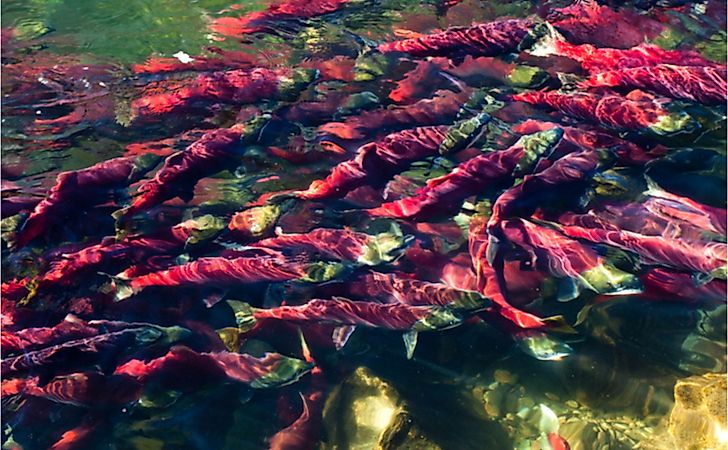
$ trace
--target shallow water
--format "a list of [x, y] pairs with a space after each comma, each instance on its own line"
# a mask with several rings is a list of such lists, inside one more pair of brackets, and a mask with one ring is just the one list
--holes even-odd
[[[587, 74], [568, 58], [502, 54], [479, 64], [460, 55], [435, 59], [379, 54], [372, 48], [380, 43], [506, 17], [542, 17], [569, 2], [452, 2], [400, 0], [350, 1], [336, 11], [308, 19], [271, 20], [264, 31], [235, 38], [210, 31], [212, 21], [266, 9], [267, 1], [248, 2], [235, 8], [223, 0], [181, 1], [6, 1], [2, 3], [3, 113], [2, 124], [3, 282], [32, 281], [21, 295], [3, 298], [3, 362], [19, 359], [9, 370], [3, 365], [3, 448], [217, 449], [302, 448], [343, 449], [559, 449], [652, 449], [687, 448], [685, 436], [699, 448], [726, 448], [725, 381], [726, 359], [725, 273], [691, 270], [673, 253], [632, 248], [575, 240], [616, 272], [642, 280], [653, 270], [667, 270], [667, 289], [644, 292], [602, 292], [560, 272], [576, 251], [567, 249], [551, 266], [546, 250], [503, 241], [493, 257], [501, 285], [513, 305], [543, 318], [561, 316], [540, 330], [524, 330], [495, 313], [462, 313], [460, 327], [419, 333], [412, 359], [407, 359], [401, 331], [359, 326], [341, 350], [331, 344], [332, 325], [260, 320], [255, 331], [244, 330], [226, 300], [241, 300], [260, 308], [303, 304], [311, 298], [393, 302], [354, 284], [369, 270], [474, 290], [481, 266], [468, 244], [474, 220], [485, 217], [500, 194], [549, 164], [475, 190], [462, 202], [440, 202], [431, 218], [402, 220], [365, 217], [361, 210], [410, 195], [470, 158], [512, 145], [520, 135], [513, 129], [529, 118], [579, 128], [588, 121], [510, 100], [509, 95], [583, 80]], [[391, 254], [367, 254], [382, 261], [330, 257], [325, 250], [342, 243], [333, 239], [313, 253], [296, 246], [281, 249], [282, 261], [296, 265], [345, 259], [345, 269], [333, 276], [309, 273], [283, 282], [224, 283], [221, 277], [203, 286], [152, 287], [116, 303], [110, 276], [134, 266], [153, 272], [207, 257], [241, 257], [258, 238], [242, 238], [231, 229], [154, 255], [141, 251], [103, 262], [36, 290], [30, 288], [67, 257], [86, 263], [76, 252], [85, 247], [111, 245], [113, 237], [152, 235], [186, 220], [210, 213], [224, 225], [266, 193], [305, 188], [357, 153], [357, 147], [403, 129], [456, 123], [455, 110], [423, 125], [414, 114], [400, 124], [388, 120], [352, 139], [330, 125], [364, 114], [365, 125], [379, 114], [448, 92], [463, 104], [474, 89], [486, 89], [503, 104], [488, 111], [497, 117], [459, 153], [418, 158], [385, 180], [369, 181], [345, 198], [290, 201], [274, 225], [283, 233], [305, 233], [315, 228], [349, 229], [372, 235], [391, 231], [393, 222], [408, 236]], [[668, 136], [613, 129], [607, 131], [653, 151], [647, 164], [627, 165], [613, 155], [578, 180], [531, 192], [519, 216], [560, 235], [565, 212], [601, 211], [614, 226], [667, 240], [657, 247], [716, 245], [725, 253], [725, 234], [706, 227], [707, 216], [684, 206], [692, 201], [726, 214], [725, 107], [673, 100], [669, 110], [687, 112], [700, 123], [700, 130]], [[35, 204], [56, 184], [56, 175], [122, 156], [181, 151], [209, 130], [228, 127], [267, 113], [274, 117], [254, 139], [236, 147], [220, 167], [121, 224], [110, 214], [132, 201], [139, 184], [112, 186], [90, 205], [82, 204], [89, 190], [71, 191], [37, 236], [21, 248], [10, 248]], [[141, 73], [138, 66], [151, 58], [174, 58], [181, 63], [222, 54], [224, 71], [256, 65], [274, 69], [302, 66], [319, 70], [319, 78], [287, 96], [261, 95], [252, 102], [208, 99], [146, 120], [133, 105], [142, 96], [180, 92], [199, 72]], [[611, 5], [639, 31], [616, 22], [616, 32], [594, 31], [596, 46], [629, 48], [644, 40], [668, 49], [691, 50], [725, 65], [725, 4], [711, 1], [679, 6]], [[201, 353], [280, 354], [303, 361], [312, 355], [316, 369], [279, 387], [261, 388], [211, 367], [212, 362], [181, 362], [138, 384], [139, 392], [123, 402], [110, 399], [123, 364], [163, 357], [174, 344]], [[26, 329], [57, 326], [69, 314], [84, 320], [151, 324], [190, 330], [181, 338], [85, 345], [80, 351], [44, 344], [51, 354], [8, 348]], [[657, 188], [682, 198], [673, 218], [654, 220], [643, 207]], [[93, 371], [106, 381], [85, 394], [81, 381], [42, 391], [60, 377]], [[526, 66], [540, 68], [549, 81], [529, 87], [508, 74]], [[284, 432], [302, 413], [303, 397], [309, 414]], [[374, 161], [368, 170], [384, 173], [382, 161]], [[354, 63], [370, 72], [353, 78]], [[108, 333], [115, 325], [105, 324], [96, 333]], [[25, 208], [10, 202], [26, 197]]]

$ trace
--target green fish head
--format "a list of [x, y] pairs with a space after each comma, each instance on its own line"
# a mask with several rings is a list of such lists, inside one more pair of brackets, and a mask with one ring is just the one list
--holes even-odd
[[434, 307], [426, 317], [416, 322], [412, 329], [415, 331], [420, 331], [443, 330], [455, 327], [462, 323], [462, 318], [451, 310], [451, 309], [443, 307]]
[[456, 311], [475, 312], [483, 310], [491, 306], [492, 305], [492, 301], [476, 291], [466, 291], [464, 290], [459, 293], [459, 297], [452, 303], [447, 306]]
[[149, 345], [159, 340], [164, 334], [161, 327], [151, 326], [145, 326], [136, 330], [135, 335], [135, 341], [136, 345], [140, 346]]
[[691, 133], [699, 129], [700, 127], [699, 123], [691, 116], [685, 112], [674, 112], [660, 117], [657, 122], [649, 127], [649, 130], [658, 135], [665, 136], [681, 133]]
[[447, 154], [455, 152], [465, 148], [480, 136], [484, 126], [491, 121], [492, 117], [487, 112], [482, 112], [471, 118], [459, 121], [449, 128], [444, 139], [439, 148], [439, 154]]
[[610, 264], [605, 263], [591, 269], [581, 274], [581, 278], [586, 283], [587, 287], [600, 294], [607, 295], [617, 295], [636, 294], [643, 291], [642, 283], [636, 275], [619, 269]]
[[293, 100], [298, 97], [299, 93], [319, 78], [320, 72], [315, 69], [293, 69], [290, 76], [281, 78], [278, 85], [278, 94], [281, 98]]
[[594, 192], [600, 196], [615, 197], [620, 197], [628, 195], [636, 189], [632, 180], [628, 177], [612, 169], [597, 173], [592, 178]]
[[189, 231], [188, 238], [185, 245], [193, 245], [210, 240], [217, 236], [226, 226], [226, 223], [220, 218], [208, 214], [188, 220], [179, 225]]
[[307, 265], [306, 274], [298, 280], [300, 281], [312, 283], [320, 283], [328, 281], [341, 275], [346, 270], [346, 266], [339, 262], [318, 262]]
[[358, 57], [353, 68], [354, 74], [354, 81], [360, 82], [376, 80], [375, 79], [384, 75], [389, 64], [388, 60], [385, 55], [378, 53], [369, 53]]
[[400, 256], [405, 248], [410, 244], [412, 240], [411, 236], [405, 236], [397, 225], [393, 223], [389, 232], [380, 233], [372, 238], [364, 254], [358, 258], [357, 262], [361, 264], [371, 266], [394, 261]]
[[270, 231], [275, 225], [282, 212], [281, 205], [272, 203], [248, 209], [238, 213], [233, 217], [230, 228], [243, 233], [252, 237], [261, 237]]
[[523, 147], [523, 155], [517, 164], [514, 172], [514, 176], [520, 177], [530, 172], [535, 164], [541, 157], [546, 156], [560, 141], [564, 133], [563, 128], [555, 127], [551, 129], [542, 131], [521, 137], [515, 145], [519, 145]]
[[134, 162], [132, 172], [129, 179], [137, 180], [143, 177], [147, 173], [157, 166], [162, 159], [161, 156], [150, 153], [146, 153], [136, 158]]
[[546, 71], [538, 67], [519, 65], [512, 70], [507, 77], [508, 84], [513, 87], [528, 88], [537, 88], [543, 85], [547, 81], [549, 80], [550, 76]]
[[265, 127], [270, 122], [272, 115], [265, 113], [253, 117], [247, 121], [242, 126], [241, 141], [243, 144], [250, 145], [256, 142], [259, 138], [261, 133]]
[[252, 381], [249, 385], [253, 388], [258, 389], [274, 388], [288, 385], [297, 381], [311, 370], [314, 365], [305, 361], [276, 354], [266, 354], [264, 360], [273, 360], [270, 366], [270, 370], [264, 375]]
[[515, 337], [524, 352], [539, 360], [550, 361], [557, 361], [562, 360], [568, 356], [573, 352], [572, 348], [567, 344], [543, 332], [529, 332]]

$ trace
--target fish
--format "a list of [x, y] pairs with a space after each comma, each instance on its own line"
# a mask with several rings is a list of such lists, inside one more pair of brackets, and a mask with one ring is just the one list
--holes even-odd
[[541, 156], [547, 154], [559, 141], [563, 133], [559, 128], [549, 130], [522, 137], [509, 148], [501, 151], [490, 151], [470, 159], [459, 165], [449, 174], [429, 180], [426, 185], [418, 190], [416, 195], [380, 205], [379, 207], [365, 210], [370, 217], [384, 217], [414, 219], [420, 220], [443, 214], [451, 213], [459, 208], [466, 198], [517, 177], [519, 172], [528, 170]]
[[131, 69], [133, 73], [141, 75], [162, 74], [178, 72], [197, 71], [218, 71], [226, 69], [248, 69], [260, 65], [261, 61], [257, 58], [249, 53], [240, 51], [228, 51], [213, 47], [206, 47], [207, 52], [217, 56], [207, 56], [197, 55], [185, 58], [179, 56], [170, 58], [162, 57], [150, 57], [144, 63], [131, 65]]
[[706, 282], [697, 282], [692, 274], [659, 267], [648, 270], [641, 278], [644, 288], [644, 292], [641, 296], [660, 300], [665, 299], [677, 299], [688, 302], [708, 301], [725, 303], [728, 290], [725, 280], [713, 279]]
[[669, 136], [681, 133], [690, 133], [700, 128], [699, 123], [685, 111], [672, 112], [665, 108], [659, 100], [642, 96], [634, 95], [637, 91], [631, 92], [632, 98], [608, 93], [600, 94], [596, 93], [576, 92], [571, 93], [551, 91], [552, 92], [523, 92], [512, 96], [513, 101], [522, 101], [530, 104], [552, 108], [572, 117], [589, 121], [609, 129], [620, 131], [650, 132], [660, 136]]
[[725, 243], [717, 242], [705, 242], [695, 241], [691, 242], [681, 239], [668, 238], [661, 236], [649, 236], [625, 230], [607, 230], [568, 225], [557, 228], [567, 236], [610, 245], [636, 253], [645, 264], [656, 264], [683, 270], [693, 271], [714, 278], [725, 279], [728, 254], [728, 247]]
[[563, 137], [552, 153], [556, 158], [567, 154], [590, 149], [606, 149], [615, 154], [620, 165], [633, 166], [643, 166], [649, 162], [666, 154], [668, 150], [659, 144], [649, 149], [645, 149], [634, 143], [623, 139], [605, 130], [593, 127], [589, 128], [581, 126], [577, 127], [530, 119], [511, 126], [511, 130], [518, 134], [525, 135], [558, 127], [563, 130]]
[[230, 127], [209, 131], [183, 151], [176, 152], [166, 158], [154, 178], [141, 184], [131, 204], [113, 213], [113, 216], [122, 227], [129, 218], [173, 198], [178, 197], [187, 202], [192, 200], [194, 187], [200, 179], [214, 174], [226, 168], [231, 159], [248, 145], [257, 141], [261, 131], [269, 121], [270, 115], [265, 114], [255, 117], [247, 122]]
[[140, 347], [154, 345], [161, 345], [182, 339], [189, 334], [189, 330], [178, 326], [165, 327], [149, 324], [131, 324], [115, 327], [108, 331], [100, 329], [98, 334], [88, 337], [70, 340], [25, 352], [19, 355], [6, 357], [0, 360], [0, 368], [7, 375], [48, 370], [64, 365], [71, 361], [73, 365], [83, 365], [112, 360], [124, 352]]
[[488, 308], [493, 304], [490, 300], [477, 291], [454, 288], [446, 284], [430, 282], [407, 277], [403, 274], [391, 273], [367, 272], [350, 281], [347, 281], [347, 291], [360, 297], [372, 297], [381, 300], [386, 303], [396, 303], [413, 306], [438, 306], [445, 307], [453, 311], [474, 312]]
[[204, 257], [183, 265], [174, 266], [162, 271], [153, 272], [128, 280], [115, 276], [108, 287], [114, 294], [116, 301], [124, 300], [149, 287], [207, 286], [234, 285], [262, 282], [277, 282], [295, 280], [314, 283], [327, 281], [340, 274], [346, 267], [340, 263], [332, 262], [311, 262], [287, 259], [275, 256], [255, 256], [228, 259], [223, 257]]
[[213, 20], [210, 26], [211, 31], [222, 35], [235, 37], [250, 34], [275, 30], [276, 22], [313, 18], [335, 12], [348, 4], [350, 0], [282, 0], [271, 4], [263, 11], [249, 13], [241, 17], [223, 17]]
[[542, 56], [556, 55], [569, 58], [579, 62], [584, 70], [591, 74], [596, 74], [601, 72], [643, 67], [648, 67], [665, 64], [683, 66], [711, 67], [720, 68], [720, 64], [708, 60], [698, 53], [691, 50], [666, 50], [656, 45], [643, 43], [627, 49], [603, 47], [599, 47], [588, 44], [577, 45], [569, 43], [547, 23], [542, 23], [534, 26], [531, 34], [523, 40], [522, 47], [526, 52], [535, 56]]
[[251, 69], [238, 69], [200, 74], [191, 81], [186, 82], [176, 81], [172, 84], [154, 89], [149, 88], [131, 102], [130, 122], [135, 123], [152, 122], [161, 120], [175, 112], [185, 109], [198, 102], [217, 102], [241, 105], [268, 99], [295, 99], [299, 93], [318, 77], [318, 71], [311, 69], [270, 69], [258, 67]]
[[307, 190], [293, 192], [290, 196], [305, 200], [326, 200], [343, 198], [346, 194], [359, 187], [366, 185], [376, 185], [384, 183], [394, 175], [405, 170], [410, 163], [436, 154], [446, 135], [449, 127], [441, 126], [421, 127], [389, 134], [379, 141], [368, 143], [358, 148], [354, 159], [349, 160], [337, 165], [326, 179], [313, 181]]
[[282, 306], [266, 309], [253, 308], [246, 303], [235, 301], [228, 301], [234, 312], [239, 328], [249, 331], [259, 320], [279, 320], [294, 323], [332, 324], [337, 326], [333, 338], [337, 349], [343, 348], [355, 327], [359, 326], [392, 330], [404, 332], [403, 336], [408, 360], [412, 358], [416, 345], [418, 332], [450, 329], [460, 325], [463, 319], [449, 309], [437, 306], [411, 306], [397, 303], [387, 304], [372, 302], [357, 302], [338, 297], [331, 300], [313, 299], [302, 305], [290, 306]]
[[530, 216], [539, 203], [534, 201], [541, 193], [554, 191], [557, 186], [586, 180], [599, 170], [609, 166], [615, 159], [596, 150], [586, 150], [581, 152], [568, 154], [554, 161], [551, 166], [537, 173], [525, 176], [522, 182], [501, 194], [492, 205], [491, 214], [487, 227], [490, 232], [495, 232], [500, 222], [509, 217]]
[[80, 372], [56, 377], [42, 385], [38, 377], [4, 380], [2, 384], [2, 391], [3, 397], [10, 395], [32, 396], [46, 399], [58, 403], [76, 406], [98, 408], [121, 406], [138, 400], [142, 392], [142, 385], [130, 377], [119, 375], [108, 376], [100, 372], [91, 371], [87, 372]]
[[624, 294], [625, 292], [638, 293], [642, 291], [642, 286], [638, 277], [616, 267], [590, 247], [575, 240], [571, 234], [561, 232], [562, 228], [554, 229], [520, 218], [512, 218], [499, 222], [498, 230], [493, 230], [492, 236], [497, 236], [496, 240], [503, 239], [525, 250], [532, 265], [541, 267], [554, 276], [573, 281], [572, 286], [562, 285], [562, 293], [558, 294], [562, 301], [568, 301], [579, 293], [581, 287], [600, 294]]
[[583, 88], [624, 87], [643, 89], [657, 94], [676, 99], [688, 100], [707, 105], [720, 105], [725, 104], [728, 98], [728, 87], [726, 83], [726, 67], [720, 67], [680, 66], [665, 64], [652, 66], [623, 69], [592, 74], [588, 79], [578, 85]]
[[[230, 381], [245, 384], [255, 389], [267, 389], [280, 387], [294, 383], [311, 370], [313, 365], [307, 362], [275, 353], [267, 353], [258, 358], [248, 354], [233, 353], [228, 351], [214, 352], [197, 352], [184, 346], [175, 346], [161, 357], [147, 361], [133, 359], [115, 368], [114, 375], [125, 375], [143, 384], [154, 382], [159, 383], [169, 389], [195, 389], [209, 384]], [[180, 377], [179, 373], [195, 374], [191, 377]]]
[[385, 54], [394, 52], [405, 53], [416, 57], [445, 56], [449, 57], [470, 55], [475, 56], [497, 56], [515, 52], [535, 22], [530, 19], [505, 19], [496, 21], [478, 24], [470, 27], [452, 27], [438, 33], [397, 41], [383, 43], [377, 46], [378, 51]]
[[64, 218], [108, 201], [114, 191], [124, 188], [141, 179], [158, 164], [160, 158], [155, 155], [142, 155], [135, 157], [123, 157], [106, 160], [85, 169], [60, 173], [56, 178], [56, 182], [45, 197], [33, 210], [17, 231], [12, 243], [13, 248], [18, 249], [23, 247], [50, 230], [54, 226], [59, 224]]
[[253, 207], [235, 213], [228, 224], [228, 231], [239, 241], [254, 241], [272, 235], [277, 222], [284, 210], [281, 204], [273, 203]]
[[578, 43], [588, 43], [600, 47], [630, 48], [651, 39], [655, 39], [666, 28], [663, 24], [653, 18], [642, 14], [638, 14], [626, 8], [615, 10], [594, 0], [577, 0], [567, 7], [551, 9], [546, 15], [547, 21], [567, 35], [571, 41]]
[[648, 189], [644, 194], [648, 197], [644, 203], [646, 208], [653, 213], [688, 222], [705, 230], [726, 236], [728, 219], [728, 211], [724, 208], [718, 208], [702, 204], [696, 201], [686, 197], [677, 195], [660, 188], [655, 182], [648, 177], [646, 177]]
[[[223, 221], [213, 215], [205, 215], [185, 221], [172, 227], [147, 235], [126, 236], [121, 242], [106, 238], [101, 243], [88, 246], [75, 252], [63, 254], [60, 259], [51, 262], [49, 270], [25, 283], [24, 302], [39, 292], [45, 292], [55, 287], [67, 287], [76, 285], [84, 276], [106, 270], [113, 264], [138, 264], [148, 260], [156, 255], [167, 256], [180, 253], [186, 249], [212, 239], [222, 231], [225, 225]], [[17, 298], [19, 292], [14, 292], [10, 298]]]
[[391, 262], [398, 258], [411, 240], [411, 237], [403, 236], [401, 229], [393, 223], [389, 231], [374, 235], [346, 230], [318, 228], [306, 233], [280, 234], [274, 237], [261, 240], [251, 244], [251, 248], [262, 247], [283, 252], [292, 249], [299, 249], [303, 248], [320, 253], [335, 259], [370, 266]]
[[370, 133], [378, 131], [382, 129], [395, 130], [417, 126], [432, 126], [449, 124], [455, 118], [461, 107], [469, 99], [471, 92], [467, 90], [456, 92], [444, 89], [436, 91], [431, 98], [423, 99], [408, 105], [400, 105], [366, 111], [355, 116], [347, 117], [343, 122], [330, 122], [319, 127], [319, 133], [323, 135], [330, 135], [343, 140], [356, 140], [364, 138]]

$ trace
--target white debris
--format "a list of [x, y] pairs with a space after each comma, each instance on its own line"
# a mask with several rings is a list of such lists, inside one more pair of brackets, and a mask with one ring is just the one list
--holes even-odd
[[181, 63], [186, 64], [193, 62], [194, 60], [191, 56], [186, 53], [182, 51], [179, 51], [171, 56], [176, 57]]

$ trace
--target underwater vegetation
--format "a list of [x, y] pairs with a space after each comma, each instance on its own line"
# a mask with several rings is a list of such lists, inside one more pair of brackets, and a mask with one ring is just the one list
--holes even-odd
[[728, 260], [726, 194], [726, 3], [669, 0], [547, 2], [454, 0], [282, 0], [232, 5], [210, 0], [187, 8], [172, 2], [91, 2], [85, 15], [74, 2], [8, 2], [2, 29], [2, 285], [0, 349], [3, 449], [444, 449], [725, 449], [728, 445], [726, 414], [726, 282]]

